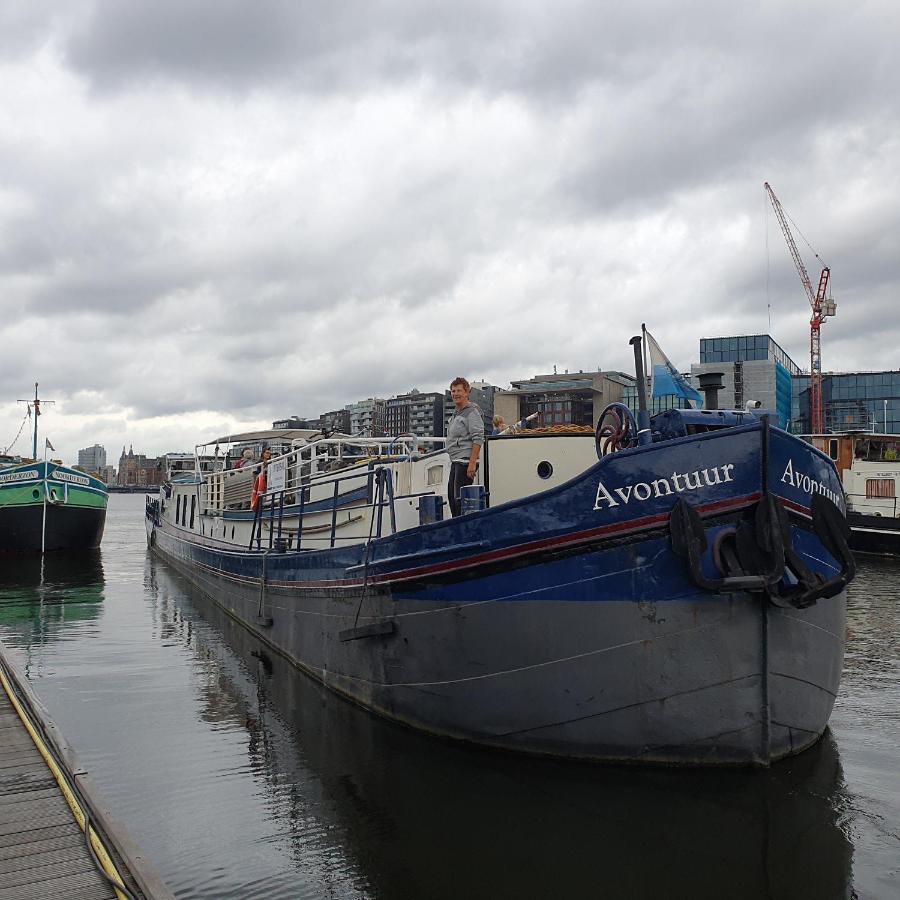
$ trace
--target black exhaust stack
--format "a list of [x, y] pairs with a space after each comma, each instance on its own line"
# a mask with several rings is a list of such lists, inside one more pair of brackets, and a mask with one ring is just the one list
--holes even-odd
[[724, 385], [722, 372], [709, 372], [698, 375], [698, 380], [700, 389], [705, 395], [704, 407], [708, 410], [716, 410], [719, 408], [718, 403], [718, 392], [723, 389]]

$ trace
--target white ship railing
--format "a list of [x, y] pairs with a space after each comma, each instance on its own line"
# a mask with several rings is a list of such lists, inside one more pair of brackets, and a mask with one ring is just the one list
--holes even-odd
[[[369, 542], [375, 527], [375, 536], [381, 536], [385, 510], [388, 511], [391, 533], [397, 532], [393, 473], [398, 462], [410, 462], [438, 453], [446, 438], [404, 435], [390, 438], [333, 437], [302, 444], [264, 464], [257, 462], [235, 469], [202, 473], [201, 505], [207, 514], [221, 515], [229, 511], [250, 509], [254, 486], [265, 466], [267, 477], [266, 489], [260, 494], [254, 517], [250, 545], [262, 550], [262, 530], [267, 517], [269, 549], [280, 548], [284, 540], [283, 522], [285, 507], [297, 508], [297, 549], [301, 549], [304, 519], [311, 504], [317, 504], [316, 514], [331, 513], [327, 544], [333, 548], [338, 540], [338, 511], [351, 509], [370, 510]], [[361, 487], [367, 487], [367, 495], [362, 503], [348, 507], [348, 495]], [[346, 538], [359, 543], [359, 536]], [[430, 445], [437, 449], [425, 449]]]

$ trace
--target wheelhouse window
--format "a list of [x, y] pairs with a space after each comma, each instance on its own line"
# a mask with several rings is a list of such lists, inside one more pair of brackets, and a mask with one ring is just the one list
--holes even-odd
[[838, 440], [834, 439], [829, 439], [829, 446], [828, 451], [829, 457], [833, 460], [838, 460]]

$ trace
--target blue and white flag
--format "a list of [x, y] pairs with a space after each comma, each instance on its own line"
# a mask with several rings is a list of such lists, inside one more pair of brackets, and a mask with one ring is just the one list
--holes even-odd
[[649, 351], [650, 367], [651, 397], [670, 396], [674, 395], [690, 402], [697, 408], [701, 408], [703, 402], [700, 393], [690, 385], [669, 360], [650, 333], [645, 331], [646, 345]]

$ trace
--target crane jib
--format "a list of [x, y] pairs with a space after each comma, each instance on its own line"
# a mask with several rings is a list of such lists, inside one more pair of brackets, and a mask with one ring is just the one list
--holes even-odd
[[810, 321], [810, 386], [809, 390], [810, 430], [813, 434], [823, 433], [825, 429], [824, 402], [822, 389], [821, 344], [820, 327], [827, 317], [835, 315], [836, 305], [833, 300], [826, 299], [830, 276], [830, 268], [823, 265], [817, 290], [814, 294], [810, 279], [795, 242], [782, 206], [768, 182], [764, 182], [764, 187], [769, 197], [790, 252], [812, 308], [812, 315]]

